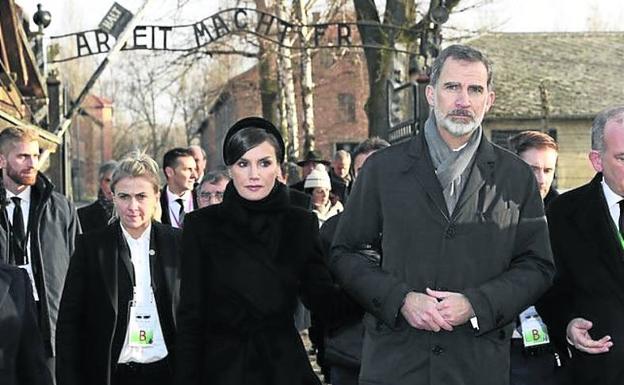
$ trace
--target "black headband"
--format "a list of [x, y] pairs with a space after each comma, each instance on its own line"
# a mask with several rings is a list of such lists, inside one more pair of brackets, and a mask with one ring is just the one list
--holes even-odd
[[227, 145], [233, 135], [246, 128], [252, 127], [261, 129], [274, 136], [280, 148], [281, 156], [278, 160], [280, 164], [283, 163], [285, 154], [285, 145], [279, 130], [269, 121], [260, 117], [247, 117], [238, 121], [231, 126], [226, 135], [223, 144], [223, 158], [225, 163], [227, 158], [226, 150]]

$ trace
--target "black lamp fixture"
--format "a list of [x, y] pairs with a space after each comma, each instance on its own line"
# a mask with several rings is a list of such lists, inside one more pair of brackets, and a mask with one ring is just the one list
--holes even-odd
[[46, 27], [48, 27], [51, 22], [51, 13], [48, 11], [42, 9], [42, 4], [40, 3], [36, 5], [38, 9], [33, 16], [33, 20], [36, 25], [38, 25], [40, 34]]
[[437, 24], [443, 24], [447, 22], [449, 18], [449, 11], [446, 5], [446, 0], [440, 0], [439, 4], [430, 11], [430, 17], [433, 22]]

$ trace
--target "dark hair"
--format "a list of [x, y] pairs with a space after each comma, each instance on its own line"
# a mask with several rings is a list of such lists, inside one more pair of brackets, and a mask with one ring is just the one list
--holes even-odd
[[441, 51], [439, 55], [432, 64], [430, 81], [430, 85], [435, 86], [439, 79], [443, 67], [447, 59], [450, 58], [457, 60], [472, 62], [481, 62], [485, 66], [487, 73], [487, 84], [488, 90], [493, 90], [493, 76], [492, 65], [488, 58], [479, 51], [471, 47], [465, 45], [455, 44], [448, 47]]
[[193, 157], [192, 153], [189, 149], [185, 148], [178, 147], [170, 150], [165, 153], [163, 157], [163, 170], [168, 167], [175, 168], [178, 163], [178, 158], [185, 157]]
[[224, 149], [224, 160], [226, 165], [229, 166], [233, 164], [239, 159], [248, 151], [266, 141], [275, 149], [277, 162], [279, 163], [282, 158], [283, 160], [283, 154], [277, 138], [266, 130], [261, 128], [252, 127], [248, 127], [240, 130], [233, 134], [225, 144]]
[[519, 155], [532, 148], [541, 149], [546, 148], [550, 148], [558, 152], [558, 146], [554, 139], [550, 135], [537, 131], [523, 131], [509, 138], [509, 147], [515, 154]]
[[218, 183], [222, 180], [226, 180], [228, 181], [231, 179], [227, 171], [228, 170], [220, 169], [216, 169], [210, 171], [204, 175], [200, 183], [200, 186], [204, 184], [205, 183], [213, 184], [213, 185]]
[[353, 153], [353, 157], [354, 161], [358, 155], [367, 154], [371, 152], [379, 150], [390, 146], [390, 144], [385, 140], [378, 137], [371, 137], [358, 144]]

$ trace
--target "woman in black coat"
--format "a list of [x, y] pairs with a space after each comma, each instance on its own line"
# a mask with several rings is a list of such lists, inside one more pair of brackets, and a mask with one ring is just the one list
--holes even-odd
[[170, 385], [173, 379], [173, 364], [171, 357], [174, 351], [175, 325], [174, 310], [177, 304], [179, 284], [177, 270], [181, 231], [153, 221], [158, 204], [160, 181], [158, 165], [146, 155], [139, 154], [120, 162], [112, 177], [112, 187], [116, 214], [119, 219], [106, 227], [80, 236], [68, 271], [60, 307], [57, 334], [57, 381], [59, 385]]
[[293, 320], [297, 297], [320, 314], [334, 314], [340, 297], [323, 260], [318, 234], [317, 218], [311, 212], [292, 206], [289, 202], [286, 186], [275, 180], [284, 155], [284, 144], [276, 128], [269, 122], [260, 118], [247, 118], [238, 122], [229, 130], [224, 143], [224, 159], [233, 179], [226, 188], [223, 203], [189, 213], [185, 219], [181, 273], [181, 299], [178, 316], [176, 383], [180, 385], [289, 385], [320, 384], [311, 367]]

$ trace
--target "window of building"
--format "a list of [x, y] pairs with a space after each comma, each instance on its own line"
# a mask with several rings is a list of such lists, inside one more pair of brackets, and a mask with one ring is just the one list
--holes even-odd
[[353, 94], [349, 93], [338, 93], [338, 106], [339, 122], [356, 122], [356, 115], [355, 98]]
[[339, 150], [344, 150], [350, 153], [354, 153], [353, 152], [359, 143], [357, 142], [336, 142], [334, 146], [334, 153], [338, 151]]

